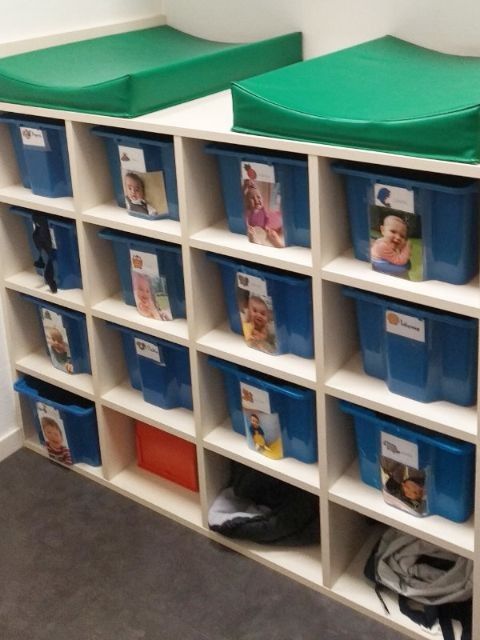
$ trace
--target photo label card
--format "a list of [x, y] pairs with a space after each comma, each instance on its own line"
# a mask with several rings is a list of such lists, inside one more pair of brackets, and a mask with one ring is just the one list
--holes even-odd
[[143, 316], [149, 318], [163, 320], [172, 320], [172, 316], [170, 306], [167, 288], [167, 281], [165, 276], [159, 272], [158, 261], [156, 254], [139, 251], [130, 248], [130, 263], [132, 282], [132, 287], [135, 301], [138, 312]]
[[276, 179], [274, 166], [269, 164], [241, 161], [241, 168], [240, 177], [243, 202], [243, 210], [247, 236], [250, 242], [267, 246], [280, 248], [285, 246], [284, 227], [282, 204], [281, 185]]
[[248, 346], [264, 352], [272, 354], [278, 351], [273, 305], [272, 299], [268, 294], [266, 280], [243, 272], [238, 272], [236, 279], [236, 296], [243, 335]]
[[51, 406], [41, 402], [36, 402], [36, 411], [46, 449], [50, 459], [63, 465], [70, 466], [73, 464], [64, 424], [59, 411]]

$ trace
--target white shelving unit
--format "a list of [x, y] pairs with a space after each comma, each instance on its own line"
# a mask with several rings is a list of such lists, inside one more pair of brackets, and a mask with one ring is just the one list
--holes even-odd
[[[0, 125], [0, 236], [3, 274], [1, 290], [14, 376], [25, 372], [95, 402], [103, 465], [98, 469], [79, 464], [75, 469], [86, 476], [276, 570], [416, 638], [430, 637], [397, 611], [392, 599], [392, 615], [386, 616], [371, 585], [362, 576], [364, 561], [382, 526], [389, 525], [431, 541], [472, 559], [480, 552], [479, 498], [475, 517], [462, 525], [437, 517], [417, 519], [385, 505], [379, 493], [360, 482], [351, 419], [339, 410], [337, 399], [344, 399], [476, 444], [478, 440], [478, 407], [458, 407], [442, 401], [426, 405], [391, 394], [383, 382], [369, 377], [362, 371], [352, 303], [341, 295], [341, 284], [352, 286], [480, 319], [480, 292], [477, 279], [462, 287], [436, 282], [413, 283], [375, 273], [367, 265], [353, 258], [340, 179], [329, 169], [333, 159], [343, 159], [479, 178], [480, 167], [352, 149], [231, 133], [232, 115], [229, 93], [225, 92], [130, 120], [0, 103], [2, 111], [58, 118], [66, 124], [74, 198], [49, 199], [36, 196], [21, 186], [7, 129]], [[204, 143], [215, 141], [308, 155], [312, 248], [273, 249], [254, 245], [227, 230], [215, 160], [203, 153]], [[316, 358], [308, 360], [289, 355], [271, 356], [251, 349], [228, 329], [217, 267], [204, 258], [207, 250], [312, 277]], [[272, 461], [254, 454], [230, 427], [219, 373], [207, 366], [206, 355], [215, 355], [316, 391], [319, 462], [311, 466], [291, 459]], [[321, 542], [312, 548], [272, 548], [225, 539], [207, 529], [208, 508], [226, 480], [230, 460], [237, 460], [318, 496], [321, 518]], [[181, 222], [138, 220], [115, 205], [103, 142], [89, 133], [92, 124], [173, 135]], [[147, 319], [122, 302], [111, 247], [96, 234], [104, 226], [178, 244], [182, 250], [188, 319], [165, 323]], [[106, 319], [189, 347], [194, 410], [163, 410], [146, 403], [128, 384], [119, 339], [104, 327]], [[13, 204], [76, 220], [84, 290], [51, 292], [34, 272], [20, 222], [6, 210]], [[85, 313], [93, 375], [70, 376], [54, 369], [43, 352], [40, 331], [20, 292]], [[136, 467], [133, 423], [136, 418], [197, 444], [200, 492], [192, 493]], [[18, 400], [18, 415], [25, 434], [25, 446], [42, 453], [25, 407]], [[480, 640], [480, 566], [475, 564], [473, 637]]]

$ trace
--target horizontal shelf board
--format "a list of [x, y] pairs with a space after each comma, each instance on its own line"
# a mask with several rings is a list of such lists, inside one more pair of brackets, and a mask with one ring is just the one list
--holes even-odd
[[380, 491], [363, 483], [360, 478], [358, 464], [356, 460], [343, 475], [333, 485], [328, 492], [330, 500], [345, 507], [359, 512], [393, 527], [424, 539], [464, 556], [473, 559], [474, 549], [474, 533], [473, 516], [466, 523], [457, 523], [439, 516], [417, 517], [386, 504]]
[[150, 335], [166, 339], [184, 345], [188, 346], [188, 332], [187, 321], [184, 319], [178, 319], [171, 321], [163, 321], [144, 317], [137, 311], [136, 307], [125, 304], [120, 293], [116, 295], [92, 306], [92, 313], [95, 317], [110, 321]]
[[180, 243], [181, 237], [180, 222], [168, 219], [162, 220], [149, 220], [129, 215], [126, 210], [116, 205], [115, 202], [99, 205], [82, 213], [81, 218], [84, 221], [99, 225], [156, 239], [163, 240], [175, 243]]
[[132, 388], [125, 380], [122, 384], [101, 395], [101, 401], [102, 405], [138, 420], [145, 422], [160, 429], [181, 437], [191, 442], [196, 442], [193, 412], [182, 408], [176, 408], [167, 410], [145, 402], [142, 393]]
[[254, 451], [248, 447], [246, 438], [234, 431], [228, 423], [212, 430], [203, 440], [204, 447], [209, 450], [225, 456], [282, 480], [307, 491], [318, 495], [320, 491], [319, 484], [319, 473], [318, 464], [307, 464], [292, 458], [285, 458], [278, 460], [272, 460]]
[[318, 590], [323, 586], [323, 576], [321, 560], [321, 545], [306, 547], [283, 547], [275, 545], [262, 545], [247, 541], [241, 541], [228, 538], [212, 531], [208, 531], [208, 536], [220, 544], [228, 547], [240, 553], [305, 585]]
[[231, 131], [233, 124], [231, 93], [227, 90], [137, 117], [129, 119], [62, 110], [12, 104], [0, 102], [0, 110], [63, 119], [67, 121], [86, 123], [90, 125], [97, 124], [125, 128], [133, 131], [144, 130], [162, 134], [177, 135], [191, 138], [245, 145], [257, 148], [288, 151], [293, 153], [310, 154], [315, 156], [392, 166], [476, 178], [480, 178], [480, 165], [438, 160], [383, 152], [263, 136], [237, 133]]
[[[104, 479], [102, 467], [95, 467], [82, 463], [76, 463], [71, 468], [72, 470], [103, 484], [106, 484], [106, 480]], [[47, 458], [48, 456], [46, 449], [42, 446], [38, 440], [31, 438], [27, 438], [24, 443], [25, 447]]]
[[477, 406], [465, 407], [442, 401], [423, 403], [389, 392], [385, 381], [366, 375], [363, 369], [361, 356], [358, 352], [344, 367], [329, 378], [325, 384], [325, 392], [338, 398], [359, 404], [373, 410], [382, 412], [393, 417], [410, 422], [465, 441], [476, 443], [477, 433]]
[[83, 290], [79, 289], [71, 289], [67, 290], [63, 289], [58, 290], [57, 293], [52, 293], [49, 287], [45, 283], [43, 277], [39, 275], [32, 269], [23, 271], [5, 278], [5, 284], [7, 288], [36, 297], [49, 302], [75, 310], [85, 312], [85, 307]]
[[33, 194], [31, 190], [23, 187], [22, 184], [0, 187], [0, 201], [8, 204], [20, 206], [68, 218], [75, 218], [76, 216], [73, 197], [49, 198]]
[[387, 589], [382, 589], [381, 594], [389, 610], [389, 616], [385, 612], [383, 606], [375, 592], [374, 585], [364, 575], [364, 568], [371, 551], [385, 528], [374, 527], [374, 531], [370, 535], [352, 562], [332, 587], [332, 595], [340, 597], [342, 602], [362, 613], [366, 613], [371, 616], [398, 631], [414, 637], [433, 638], [432, 633], [423, 629], [400, 612], [397, 596]]
[[409, 168], [427, 171], [478, 178], [480, 174], [480, 166], [461, 163], [400, 155], [360, 149], [269, 137], [258, 135], [243, 134], [232, 132], [233, 118], [231, 96], [230, 91], [225, 91], [138, 117], [133, 121], [135, 128], [145, 128], [157, 132], [229, 143], [268, 149], [288, 151], [325, 157]]
[[175, 520], [198, 529], [202, 527], [200, 501], [199, 494], [142, 469], [138, 467], [135, 462], [116, 475], [109, 481], [109, 485], [123, 495], [130, 498]]
[[311, 250], [304, 247], [294, 247], [276, 248], [264, 246], [250, 242], [246, 236], [230, 232], [228, 228], [226, 219], [208, 228], [193, 234], [190, 239], [190, 246], [195, 248], [218, 253], [241, 259], [249, 260], [261, 264], [311, 276], [313, 271]]
[[261, 352], [248, 346], [242, 337], [232, 332], [226, 324], [211, 331], [196, 341], [199, 350], [207, 354], [216, 356], [273, 376], [312, 389], [316, 389], [316, 378], [315, 361], [311, 359], [301, 358], [293, 354], [273, 355]]
[[25, 374], [30, 375], [88, 399], [94, 400], [94, 393], [92, 375], [83, 373], [79, 374], [69, 374], [55, 368], [52, 364], [48, 356], [42, 351], [38, 351], [30, 354], [18, 360], [15, 364], [17, 370]]
[[419, 304], [427, 305], [443, 310], [475, 317], [480, 317], [480, 292], [478, 276], [466, 285], [455, 285], [443, 282], [435, 281], [414, 282], [376, 272], [371, 267], [370, 263], [355, 259], [351, 250], [331, 261], [322, 270], [322, 276], [325, 280], [366, 290], [376, 293]]

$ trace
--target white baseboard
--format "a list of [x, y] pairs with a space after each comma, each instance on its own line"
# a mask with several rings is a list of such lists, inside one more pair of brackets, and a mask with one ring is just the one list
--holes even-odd
[[0, 438], [0, 462], [24, 446], [23, 445], [23, 435], [21, 429], [16, 428]]

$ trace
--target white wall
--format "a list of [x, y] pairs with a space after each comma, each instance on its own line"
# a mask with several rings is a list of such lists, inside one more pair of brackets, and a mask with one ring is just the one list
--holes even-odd
[[246, 41], [296, 30], [302, 31], [304, 35], [304, 57], [311, 57], [387, 34], [391, 34], [418, 44], [451, 53], [466, 55], [480, 55], [480, 2], [474, 0], [362, 0], [164, 0], [165, 13], [171, 25], [201, 36], [224, 41]]
[[60, 32], [84, 29], [101, 25], [144, 18], [163, 13], [163, 0], [37, 0], [0, 0], [0, 42], [5, 42], [37, 37]]

